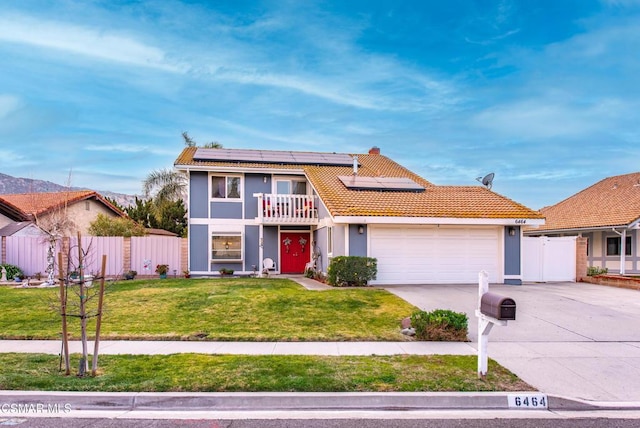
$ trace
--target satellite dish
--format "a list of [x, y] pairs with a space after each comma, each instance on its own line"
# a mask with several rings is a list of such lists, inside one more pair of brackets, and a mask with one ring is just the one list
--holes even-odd
[[495, 174], [494, 173], [490, 173], [483, 177], [478, 177], [475, 179], [483, 184], [481, 185], [483, 185], [489, 189], [493, 188], [492, 187], [493, 180], [495, 176]]

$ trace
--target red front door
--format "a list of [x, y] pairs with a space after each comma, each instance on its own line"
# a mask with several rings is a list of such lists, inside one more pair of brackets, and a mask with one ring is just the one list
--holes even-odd
[[281, 272], [287, 274], [299, 274], [304, 273], [305, 266], [310, 260], [310, 247], [311, 245], [309, 233], [291, 232], [282, 232], [280, 235]]

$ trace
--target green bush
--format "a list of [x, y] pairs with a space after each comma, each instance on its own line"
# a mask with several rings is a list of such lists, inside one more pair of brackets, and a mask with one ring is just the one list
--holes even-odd
[[416, 330], [416, 338], [420, 340], [437, 341], [467, 341], [468, 319], [466, 313], [459, 313], [449, 310], [437, 309], [431, 312], [421, 311], [417, 311], [411, 315], [411, 326]]
[[603, 268], [595, 266], [589, 266], [587, 270], [587, 275], [590, 276], [594, 276], [608, 273], [608, 268]]
[[339, 287], [352, 286], [366, 286], [369, 281], [376, 278], [377, 272], [377, 259], [368, 257], [348, 256], [339, 256], [333, 258], [329, 265], [327, 275], [327, 281], [330, 285]]
[[4, 267], [6, 270], [7, 275], [7, 279], [10, 280], [14, 279], [17, 274], [20, 278], [24, 278], [24, 274], [22, 270], [16, 266], [15, 265], [7, 264], [0, 264], [0, 267]]

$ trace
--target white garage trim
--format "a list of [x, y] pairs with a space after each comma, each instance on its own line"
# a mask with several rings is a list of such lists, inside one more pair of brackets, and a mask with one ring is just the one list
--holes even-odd
[[523, 226], [531, 226], [535, 228], [544, 224], [545, 220], [541, 219], [487, 218], [454, 218], [432, 217], [382, 217], [360, 216], [335, 216], [333, 219], [334, 223], [355, 224], [406, 225], [460, 225], [464, 226], [475, 225], [497, 225], [506, 226], [510, 225]]
[[368, 236], [368, 254], [378, 260], [378, 278], [371, 284], [411, 284], [476, 283], [479, 270], [487, 270], [490, 282], [503, 283], [504, 261], [504, 229], [500, 227], [476, 226], [400, 226], [370, 225]]

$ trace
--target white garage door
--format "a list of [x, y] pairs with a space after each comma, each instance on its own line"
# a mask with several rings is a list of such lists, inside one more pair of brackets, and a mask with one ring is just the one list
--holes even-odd
[[484, 270], [489, 272], [489, 282], [502, 282], [501, 263], [500, 227], [447, 227], [441, 226], [401, 227], [370, 226], [370, 255], [378, 259], [378, 276], [374, 284], [431, 284], [454, 283], [477, 283], [479, 271]]

